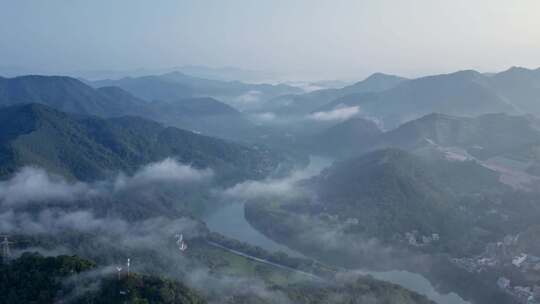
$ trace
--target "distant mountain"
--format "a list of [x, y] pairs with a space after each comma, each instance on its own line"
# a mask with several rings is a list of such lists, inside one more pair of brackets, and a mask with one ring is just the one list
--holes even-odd
[[308, 136], [305, 140], [309, 150], [333, 156], [345, 156], [350, 155], [357, 151], [360, 151], [371, 148], [372, 143], [378, 139], [383, 133], [374, 122], [366, 119], [355, 117], [334, 125], [312, 136]]
[[375, 73], [362, 81], [356, 83], [339, 89], [329, 89], [319, 90], [304, 94], [298, 95], [287, 95], [278, 97], [269, 101], [264, 109], [286, 115], [295, 114], [306, 114], [322, 106], [331, 102], [336, 99], [352, 94], [375, 92], [380, 92], [392, 88], [405, 81], [407, 79], [397, 76], [379, 73]]
[[150, 162], [160, 161], [167, 157], [172, 157], [181, 162], [201, 168], [211, 167], [228, 179], [233, 180], [264, 177], [278, 165], [279, 157], [260, 147], [255, 149], [171, 127], [165, 127], [158, 123], [140, 118], [128, 117], [105, 119], [94, 117], [81, 117], [68, 114], [40, 104], [28, 104], [3, 108], [0, 112], [0, 175], [5, 176], [26, 165], [39, 166], [62, 175], [83, 180], [89, 180], [108, 177], [112, 173], [120, 170], [129, 173]]
[[8, 77], [8, 78], [26, 75], [35, 74], [39, 72], [39, 74], [44, 74], [42, 70], [37, 71], [36, 69], [30, 69], [25, 67], [13, 65], [0, 65], [0, 76], [3, 77]]
[[531, 146], [540, 144], [540, 122], [537, 118], [530, 116], [515, 116], [504, 114], [486, 114], [474, 118], [453, 116], [441, 114], [430, 114], [420, 118], [406, 123], [380, 137], [375, 146], [389, 146], [398, 147], [409, 150], [419, 150], [428, 147], [456, 147], [471, 155], [480, 159], [486, 159], [496, 156], [504, 156], [514, 158], [521, 158], [518, 152]]
[[490, 85], [489, 78], [475, 71], [463, 71], [455, 73], [425, 77], [404, 82], [391, 89], [377, 93], [364, 94], [360, 93], [352, 94], [337, 99], [318, 110], [329, 110], [339, 106], [359, 106], [365, 114], [379, 119], [383, 122], [386, 129], [390, 129], [404, 122], [435, 112], [453, 115], [472, 116], [488, 113], [496, 113], [500, 112], [511, 113], [517, 113], [517, 108], [493, 89]]
[[[165, 112], [162, 114], [171, 114], [165, 111], [177, 110], [179, 115], [187, 115], [195, 117], [204, 116], [225, 115], [229, 115], [242, 117], [241, 113], [232, 107], [215, 99], [208, 97], [202, 97], [198, 98], [191, 98], [178, 100], [174, 102], [155, 102], [151, 103], [152, 107], [158, 111], [156, 112]], [[159, 110], [163, 107], [167, 108], [164, 110]]]
[[[253, 70], [249, 70], [232, 67], [212, 67], [191, 65], [157, 69], [144, 69], [144, 68], [128, 70], [81, 70], [62, 73], [74, 77], [87, 79], [92, 81], [104, 79], [119, 79], [127, 77], [142, 77], [152, 75], [156, 75], [174, 72], [179, 72], [191, 76], [200, 78], [224, 81], [241, 81], [251, 83], [255, 82], [258, 83], [276, 79], [279, 77], [275, 73]], [[19, 72], [16, 76], [27, 74], [24, 69], [13, 67], [4, 67], [0, 66], [0, 76], [3, 72], [13, 74], [13, 72]]]
[[6, 106], [29, 103], [39, 103], [47, 105], [66, 112], [89, 115], [96, 115], [104, 117], [108, 117], [131, 114], [136, 115], [144, 112], [141, 108], [144, 102], [116, 88], [109, 88], [95, 89], [73, 78], [60, 76], [23, 76], [12, 78], [0, 78], [0, 106]]
[[172, 102], [152, 102], [150, 106], [153, 114], [149, 116], [155, 120], [173, 126], [193, 131], [198, 133], [232, 139], [243, 139], [254, 136], [254, 125], [240, 112], [228, 105], [212, 98], [205, 97], [184, 99]]
[[248, 108], [258, 103], [280, 95], [302, 93], [301, 89], [285, 85], [253, 84], [248, 84], [236, 81], [224, 81], [199, 78], [191, 76], [178, 72], [172, 72], [166, 74], [133, 78], [129, 77], [116, 80], [106, 80], [96, 81], [92, 83], [95, 87], [112, 86], [116, 86], [122, 88], [140, 98], [150, 101], [156, 100], [172, 102], [176, 100], [197, 97], [211, 97], [223, 100], [227, 103], [235, 106], [240, 109]]
[[268, 81], [276, 78], [276, 74], [269, 72], [242, 69], [233, 67], [227, 67], [215, 68], [203, 66], [195, 66], [192, 65], [188, 66], [184, 66], [173, 68], [174, 70], [194, 77], [225, 81], [234, 81], [255, 82]]
[[[494, 157], [505, 157], [531, 165], [540, 161], [540, 153], [536, 151], [540, 146], [540, 120], [532, 115], [486, 114], [475, 117], [466, 117], [432, 113], [405, 123], [394, 129], [386, 132], [371, 132], [375, 126], [372, 122], [371, 129], [362, 118], [355, 118], [337, 125], [320, 134], [322, 143], [331, 142], [328, 148], [338, 154], [352, 156], [378, 149], [392, 147], [423, 154], [433, 152], [437, 154], [446, 153], [448, 157], [469, 158], [476, 158], [480, 160], [487, 160]], [[373, 136], [365, 136], [368, 131]]]
[[347, 94], [359, 93], [376, 92], [381, 92], [395, 87], [408, 79], [399, 76], [380, 73], [374, 73], [364, 80], [343, 88], [342, 91]]
[[123, 78], [116, 80], [101, 80], [90, 82], [94, 87], [115, 86], [123, 89], [138, 97], [148, 101], [161, 100], [169, 100], [190, 98], [195, 94], [189, 86], [164, 80], [157, 76], [143, 76], [134, 78], [130, 77]]
[[477, 117], [464, 117], [433, 113], [417, 119], [407, 122], [395, 129], [382, 133], [371, 133], [365, 123], [360, 123], [360, 118], [355, 119], [358, 128], [352, 127], [349, 121], [339, 124], [316, 136], [310, 138], [311, 150], [340, 158], [355, 157], [365, 153], [387, 148], [397, 148], [402, 149], [427, 159], [436, 160], [442, 159], [460, 162], [465, 161], [474, 161], [501, 174], [501, 181], [517, 189], [526, 190], [534, 190], [540, 182], [540, 120], [532, 115], [485, 114]]
[[[29, 103], [41, 103], [69, 113], [100, 116], [105, 118], [132, 115], [152, 119], [169, 125], [202, 133], [208, 135], [230, 138], [237, 140], [244, 139], [248, 133], [253, 132], [252, 124], [239, 112], [230, 106], [211, 98], [182, 98], [169, 102], [149, 102], [138, 98], [118, 87], [112, 86], [100, 87], [96, 89], [74, 78], [57, 76], [23, 76], [14, 78], [0, 78], [0, 106], [6, 106]], [[169, 96], [184, 96], [182, 86], [155, 86], [151, 83], [162, 84], [162, 80], [144, 80], [140, 79], [131, 84], [143, 92], [150, 92], [149, 86], [155, 90], [155, 94], [163, 94]], [[172, 88], [179, 90], [174, 92], [166, 90]], [[200, 83], [202, 90], [205, 85]]]
[[380, 119], [384, 124], [386, 129], [391, 129], [402, 123], [433, 112], [462, 116], [473, 116], [490, 113], [524, 114], [525, 113], [540, 114], [540, 69], [532, 70], [517, 67], [495, 74], [482, 74], [472, 70], [440, 75], [430, 76], [403, 82], [391, 89], [384, 91], [368, 93], [355, 93], [344, 95], [317, 109], [316, 111], [327, 111], [344, 105], [361, 107], [363, 114]]
[[490, 82], [495, 90], [510, 102], [516, 106], [519, 110], [525, 113], [529, 113], [540, 114], [540, 68], [535, 70], [516, 67], [514, 67], [506, 71], [495, 74], [490, 78]]

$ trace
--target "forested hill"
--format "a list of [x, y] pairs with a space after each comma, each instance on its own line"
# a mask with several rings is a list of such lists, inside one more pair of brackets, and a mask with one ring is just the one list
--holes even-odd
[[282, 160], [279, 155], [273, 154], [263, 147], [249, 147], [197, 134], [172, 127], [166, 127], [156, 122], [134, 117], [126, 117], [107, 119], [85, 116], [78, 116], [62, 112], [41, 104], [27, 104], [7, 107], [0, 111], [0, 129], [4, 132], [0, 133], [0, 176], [9, 175], [21, 167], [29, 165], [38, 166], [61, 175], [82, 180], [90, 180], [102, 178], [120, 170], [129, 173], [150, 162], [160, 161], [167, 157], [171, 157], [182, 163], [189, 164], [198, 168], [211, 168], [230, 182], [248, 178], [255, 179], [263, 177], [275, 169]]

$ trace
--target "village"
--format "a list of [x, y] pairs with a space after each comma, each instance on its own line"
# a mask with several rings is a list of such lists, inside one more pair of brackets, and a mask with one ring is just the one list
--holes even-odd
[[472, 258], [454, 258], [450, 261], [459, 267], [471, 273], [492, 272], [500, 273], [496, 283], [499, 288], [516, 298], [520, 303], [535, 304], [540, 303], [540, 286], [537, 281], [540, 277], [540, 257], [524, 252], [520, 252], [517, 246], [519, 238], [519, 234], [515, 235], [507, 235], [503, 240], [496, 243], [490, 243], [482, 254]]

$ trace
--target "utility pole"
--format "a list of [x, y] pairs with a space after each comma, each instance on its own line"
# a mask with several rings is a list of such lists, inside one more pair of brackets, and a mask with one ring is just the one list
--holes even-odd
[[127, 277], [129, 277], [130, 271], [130, 258], [127, 258]]

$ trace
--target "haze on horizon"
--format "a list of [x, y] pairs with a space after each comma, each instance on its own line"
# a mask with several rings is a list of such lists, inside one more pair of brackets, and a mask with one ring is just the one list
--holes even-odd
[[536, 68], [540, 66], [540, 2], [535, 0], [510, 1], [498, 0], [475, 0], [436, 1], [430, 0], [398, 1], [382, 0], [373, 1], [273, 0], [256, 1], [164, 0], [159, 2], [138, 0], [48, 1], [23, 0], [19, 1], [0, 0], [0, 66], [15, 66], [37, 71], [50, 71], [58, 73], [79, 70], [118, 70], [167, 68], [181, 65], [232, 66], [246, 69], [270, 71], [293, 78], [328, 79], [335, 78], [358, 79], [374, 72], [392, 73], [410, 77], [466, 69], [475, 69], [485, 72], [504, 70], [511, 66], [522, 66]]

